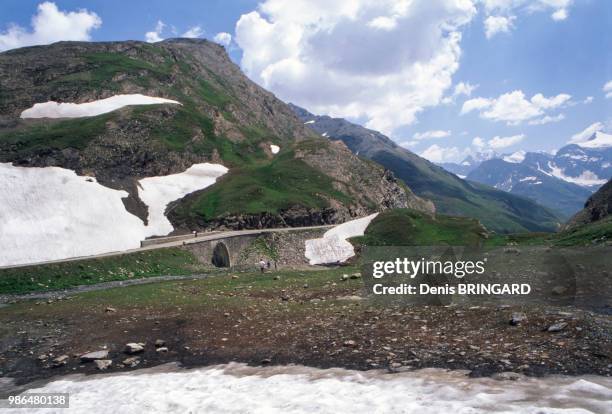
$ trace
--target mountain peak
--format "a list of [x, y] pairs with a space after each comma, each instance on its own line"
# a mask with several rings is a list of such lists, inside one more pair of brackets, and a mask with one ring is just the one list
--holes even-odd
[[505, 155], [502, 159], [507, 162], [514, 163], [520, 163], [525, 159], [526, 153], [524, 150], [519, 150], [509, 155]]
[[575, 143], [579, 146], [585, 148], [597, 148], [612, 147], [612, 134], [607, 134], [600, 131], [597, 131], [589, 138], [586, 141]]

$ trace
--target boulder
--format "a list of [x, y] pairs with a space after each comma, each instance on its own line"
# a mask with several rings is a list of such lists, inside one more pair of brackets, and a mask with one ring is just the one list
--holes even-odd
[[103, 360], [108, 358], [109, 351], [105, 350], [99, 350], [101, 351], [96, 351], [87, 353], [80, 356], [81, 361], [84, 362], [88, 362], [98, 360]]
[[124, 352], [128, 354], [133, 354], [138, 353], [144, 351], [144, 344], [140, 343], [127, 343], [125, 347]]
[[97, 369], [100, 370], [105, 370], [111, 366], [112, 364], [112, 360], [106, 359], [98, 359], [100, 360], [95, 360], [94, 363], [95, 364]]
[[527, 320], [527, 317], [525, 313], [519, 312], [515, 312], [511, 314], [510, 324], [514, 326], [515, 326]]

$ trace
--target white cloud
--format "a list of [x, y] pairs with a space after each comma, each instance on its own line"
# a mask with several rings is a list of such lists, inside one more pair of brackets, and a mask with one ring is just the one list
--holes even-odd
[[540, 93], [534, 95], [530, 100], [526, 99], [525, 95], [520, 89], [515, 91], [503, 94], [496, 98], [476, 98], [465, 101], [460, 114], [466, 114], [474, 110], [479, 111], [481, 117], [495, 121], [503, 121], [513, 125], [520, 124], [521, 122], [545, 115], [546, 111], [562, 107], [570, 101], [571, 96], [563, 93], [549, 98], [545, 97]]
[[583, 100], [583, 104], [589, 104], [593, 102], [594, 98], [593, 96], [589, 96], [587, 97]]
[[398, 145], [399, 145], [406, 148], [412, 147], [420, 143], [418, 142], [420, 141], [411, 140], [407, 140], [409, 141], [403, 141], [398, 143]]
[[468, 149], [461, 150], [456, 147], [441, 147], [435, 144], [433, 144], [422, 152], [420, 156], [427, 159], [432, 162], [436, 163], [457, 161], [468, 154]]
[[612, 98], [612, 80], [610, 80], [603, 86], [603, 90], [606, 94], [606, 98]]
[[145, 33], [145, 40], [150, 43], [158, 42], [164, 40], [161, 36], [164, 29], [166, 25], [165, 25], [163, 21], [159, 20], [158, 20], [156, 24], [156, 26], [154, 30]]
[[432, 130], [420, 133], [415, 133], [412, 139], [419, 140], [434, 139], [447, 137], [451, 135], [451, 131], [449, 130], [446, 131], [442, 130]]
[[564, 114], [557, 114], [559, 115], [551, 116], [547, 115], [541, 118], [535, 119], [528, 121], [529, 125], [542, 125], [550, 123], [558, 122], [566, 118]]
[[425, 108], [438, 105], [452, 84], [452, 76], [459, 67], [461, 28], [472, 20], [477, 11], [472, 1], [464, 0], [421, 0], [413, 1], [391, 0], [374, 1], [364, 0], [340, 0], [331, 2], [322, 0], [297, 0], [290, 2], [279, 0], [266, 0], [253, 12], [242, 15], [236, 25], [236, 42], [243, 50], [241, 65], [249, 77], [276, 94], [283, 100], [294, 102], [314, 112], [346, 117], [362, 118], [366, 120], [366, 126], [388, 134], [400, 126], [413, 123], [418, 113]]
[[231, 43], [232, 38], [231, 34], [224, 32], [220, 32], [215, 35], [213, 40], [218, 43], [222, 45], [227, 46]]
[[510, 31], [514, 26], [513, 22], [517, 18], [514, 16], [510, 16], [506, 17], [504, 16], [489, 16], [484, 20], [485, 28], [485, 34], [487, 38], [491, 38], [498, 33], [506, 33]]
[[513, 11], [525, 11], [529, 13], [545, 11], [551, 12], [551, 18], [556, 21], [565, 20], [568, 16], [568, 10], [574, 0], [481, 0], [484, 5], [486, 14], [501, 13], [509, 13]]
[[557, 10], [551, 14], [552, 19], [556, 21], [560, 21], [565, 20], [568, 16], [568, 14], [567, 9], [559, 9]]
[[185, 32], [181, 35], [181, 37], [188, 38], [198, 38], [202, 36], [203, 32], [201, 26], [195, 26], [190, 28]]
[[508, 147], [516, 144], [520, 142], [525, 138], [525, 134], [520, 134], [512, 136], [504, 137], [496, 136], [487, 142], [488, 146], [493, 149], [500, 149]]
[[480, 137], [475, 137], [472, 141], [472, 145], [477, 148], [480, 149], [484, 148], [486, 145], [485, 141]]
[[486, 16], [484, 23], [486, 37], [490, 38], [497, 33], [508, 32], [514, 27], [515, 14], [520, 13], [551, 12], [550, 16], [553, 21], [562, 21], [568, 18], [569, 12], [569, 8], [572, 4], [574, 0], [479, 0], [484, 6], [484, 11]]
[[470, 83], [466, 82], [459, 82], [455, 87], [453, 95], [456, 96], [464, 95], [469, 97], [472, 93], [478, 86], [479, 85], [471, 85]]
[[480, 85], [473, 85], [467, 82], [459, 82], [455, 87], [451, 96], [444, 97], [441, 102], [445, 104], [450, 104], [454, 102], [457, 97], [464, 95], [468, 97], [471, 96], [472, 92]]
[[14, 24], [9, 26], [8, 30], [0, 33], [0, 51], [31, 45], [47, 44], [63, 40], [86, 41], [91, 39], [90, 32], [100, 27], [103, 22], [98, 15], [85, 9], [70, 12], [59, 10], [54, 2], [45, 2], [38, 5], [37, 11], [31, 20], [31, 31]]
[[591, 137], [595, 132], [602, 131], [604, 128], [604, 124], [601, 122], [595, 122], [583, 130], [573, 135], [567, 143], [579, 143], [585, 141]]

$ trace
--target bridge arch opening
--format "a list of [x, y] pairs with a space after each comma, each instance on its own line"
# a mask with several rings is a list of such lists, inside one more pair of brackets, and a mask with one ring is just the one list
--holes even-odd
[[216, 244], [213, 250], [212, 260], [212, 264], [217, 267], [230, 267], [230, 258], [229, 251], [227, 247], [224, 242], [220, 242]]

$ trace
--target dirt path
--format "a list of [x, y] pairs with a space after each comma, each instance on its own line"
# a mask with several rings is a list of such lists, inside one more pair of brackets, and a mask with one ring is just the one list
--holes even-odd
[[194, 275], [174, 275], [158, 276], [143, 278], [106, 282], [89, 285], [83, 285], [76, 287], [63, 290], [59, 290], [16, 295], [0, 295], [0, 306], [22, 301], [33, 300], [41, 300], [56, 299], [75, 294], [87, 292], [104, 290], [118, 287], [122, 287], [167, 281], [193, 280], [206, 278], [212, 276], [209, 274], [196, 274]]

